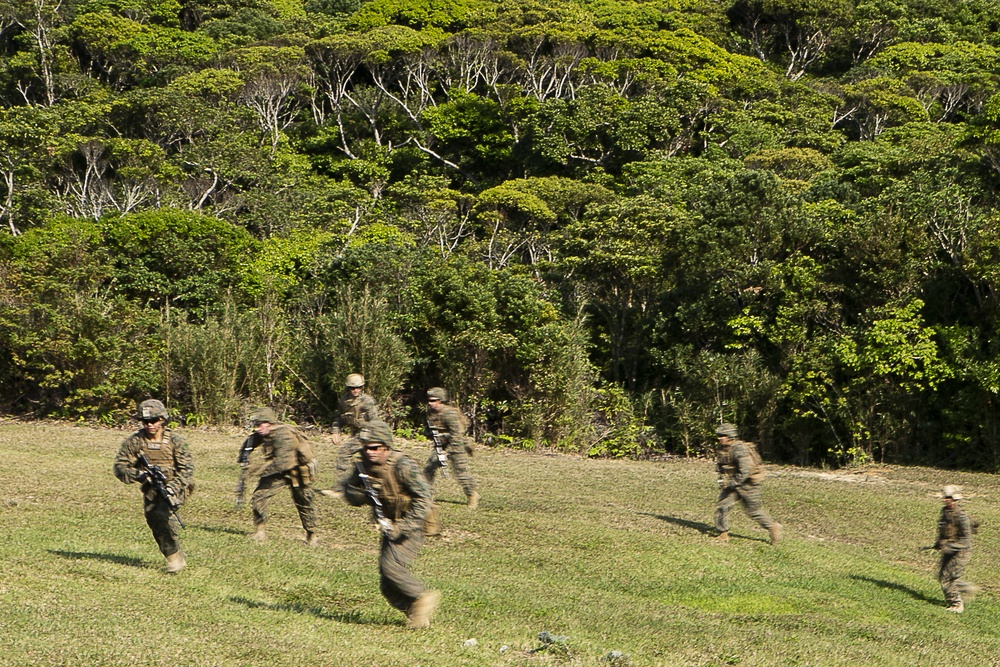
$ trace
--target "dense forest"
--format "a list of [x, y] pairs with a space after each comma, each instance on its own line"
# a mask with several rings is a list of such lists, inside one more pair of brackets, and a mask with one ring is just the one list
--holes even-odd
[[158, 396], [186, 426], [242, 423], [253, 404], [272, 403], [293, 421], [329, 424], [346, 373], [358, 371], [398, 429], [416, 429], [425, 387], [448, 386], [482, 442], [524, 448], [547, 446], [603, 457], [702, 452], [719, 420], [738, 421], [772, 458], [812, 466], [907, 461], [996, 471], [1000, 457], [1000, 0], [0, 0], [0, 409], [15, 415], [122, 423], [139, 398]]

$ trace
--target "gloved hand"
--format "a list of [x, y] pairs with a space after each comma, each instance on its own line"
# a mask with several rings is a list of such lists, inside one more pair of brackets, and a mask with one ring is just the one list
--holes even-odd
[[135, 481], [138, 483], [143, 483], [147, 481], [150, 476], [147, 470], [138, 470], [135, 475]]

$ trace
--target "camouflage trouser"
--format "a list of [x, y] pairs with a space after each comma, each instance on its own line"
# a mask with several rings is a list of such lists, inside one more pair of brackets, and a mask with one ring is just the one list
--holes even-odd
[[316, 516], [313, 504], [313, 490], [311, 486], [293, 486], [290, 472], [265, 476], [260, 478], [251, 499], [251, 504], [255, 527], [266, 523], [268, 517], [267, 507], [271, 498], [282, 491], [286, 487], [290, 487], [292, 497], [303, 527], [306, 531], [315, 532], [316, 524]]
[[948, 554], [942, 554], [940, 562], [938, 578], [946, 601], [951, 606], [957, 605], [962, 602], [961, 591], [966, 584], [960, 580], [971, 554], [967, 548]]
[[179, 538], [180, 524], [177, 518], [171, 510], [169, 504], [163, 499], [157, 497], [152, 500], [144, 497], [144, 512], [146, 521], [158, 545], [161, 552], [164, 556], [169, 556], [181, 550]]
[[747, 483], [743, 485], [725, 487], [721, 490], [714, 514], [714, 522], [716, 530], [726, 533], [729, 529], [729, 512], [738, 501], [742, 501], [747, 514], [765, 529], [769, 529], [773, 524], [772, 519], [763, 508], [760, 497], [760, 485]]
[[361, 443], [359, 439], [355, 437], [350, 437], [339, 446], [336, 462], [336, 469], [340, 474], [353, 469], [353, 459], [354, 455], [361, 447]]
[[390, 546], [388, 538], [382, 537], [379, 560], [380, 590], [390, 605], [406, 614], [415, 600], [424, 592], [424, 585], [416, 579], [409, 570], [409, 566], [414, 562], [424, 537], [423, 532], [418, 530], [414, 534], [404, 537]]
[[[464, 447], [458, 448], [448, 447], [447, 454], [451, 469], [456, 479], [461, 486], [466, 496], [470, 496], [476, 489], [476, 483], [468, 469], [469, 457]], [[438, 459], [436, 451], [432, 451], [424, 470], [425, 477], [433, 489], [435, 473], [442, 465]]]

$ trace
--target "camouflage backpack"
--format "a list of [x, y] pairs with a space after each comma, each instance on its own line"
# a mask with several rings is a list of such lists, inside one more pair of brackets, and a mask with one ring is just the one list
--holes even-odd
[[759, 484], [766, 478], [766, 471], [756, 444], [752, 442], [744, 442], [751, 457], [753, 465], [748, 481], [754, 484]]

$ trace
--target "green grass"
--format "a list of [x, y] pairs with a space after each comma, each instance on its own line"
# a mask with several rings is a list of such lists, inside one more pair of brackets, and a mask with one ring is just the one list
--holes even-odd
[[[378, 593], [377, 540], [364, 511], [327, 498], [317, 499], [323, 547], [306, 548], [289, 496], [276, 498], [267, 544], [249, 544], [250, 514], [232, 509], [239, 435], [187, 431], [195, 455], [197, 491], [182, 512], [189, 568], [175, 577], [161, 573], [163, 561], [141, 516], [138, 488], [119, 484], [110, 471], [123, 432], [61, 425], [0, 424], [0, 665], [703, 665], [1000, 665], [1000, 572], [996, 556], [1000, 542], [999, 482], [994, 475], [945, 472], [918, 468], [887, 468], [840, 476], [772, 466], [764, 491], [765, 506], [785, 527], [786, 540], [776, 547], [737, 507], [728, 546], [708, 537], [716, 490], [712, 464], [706, 461], [626, 462], [479, 449], [471, 464], [484, 496], [479, 510], [470, 513], [453, 478], [438, 483], [446, 535], [425, 545], [414, 569], [419, 577], [444, 595], [431, 629], [410, 631]], [[945, 612], [932, 554], [917, 549], [933, 542], [940, 501], [932, 495], [945, 483], [963, 484], [971, 496], [963, 505], [983, 522], [966, 577], [984, 589], [960, 617]], [[323, 487], [332, 484], [333, 445], [318, 444]], [[534, 653], [541, 630], [568, 637], [567, 643]], [[422, 463], [427, 449], [413, 444], [407, 450]], [[628, 655], [628, 660], [602, 660], [613, 649]]]

